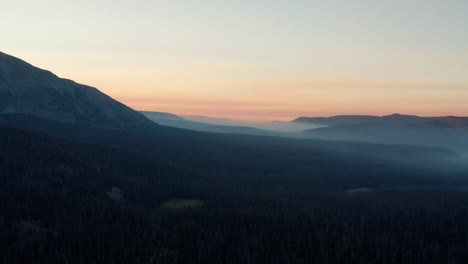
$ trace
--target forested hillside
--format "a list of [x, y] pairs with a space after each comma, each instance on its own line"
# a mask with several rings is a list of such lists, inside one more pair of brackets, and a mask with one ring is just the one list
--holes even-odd
[[[411, 262], [440, 263], [450, 261], [460, 263], [467, 259], [468, 234], [468, 193], [461, 188], [466, 181], [448, 173], [445, 179], [421, 169], [342, 159], [338, 153], [318, 152], [297, 149], [293, 158], [289, 148], [260, 144], [259, 148], [232, 147], [221, 154], [208, 146], [195, 156], [189, 153], [189, 158], [168, 152], [169, 159], [162, 158], [160, 154], [93, 144], [80, 144], [39, 133], [4, 127], [0, 128], [0, 208], [0, 259], [2, 263], [309, 263], [406, 263]], [[202, 207], [171, 208], [162, 205], [173, 199], [200, 200]], [[272, 149], [285, 152], [281, 155], [270, 154]], [[250, 153], [237, 153], [249, 149]], [[397, 186], [408, 186], [404, 190]], [[375, 188], [367, 190], [363, 186]]]

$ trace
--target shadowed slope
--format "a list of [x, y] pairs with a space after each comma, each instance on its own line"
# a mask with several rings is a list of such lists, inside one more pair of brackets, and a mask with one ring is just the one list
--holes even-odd
[[149, 122], [143, 115], [137, 112], [104, 94], [95, 88], [79, 84], [67, 79], [62, 79], [50, 72], [35, 67], [19, 59], [0, 52], [0, 113], [18, 113], [31, 114], [61, 122], [72, 123], [82, 122], [89, 123], [100, 126], [120, 126], [124, 124], [132, 123]]

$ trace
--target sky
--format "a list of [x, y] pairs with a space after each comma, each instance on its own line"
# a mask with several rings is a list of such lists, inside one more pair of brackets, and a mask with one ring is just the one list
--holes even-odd
[[468, 115], [468, 0], [331, 0], [325, 1], [303, 0], [164, 0], [82, 0], [78, 1], [54, 0], [0, 0], [0, 51], [23, 59], [38, 67], [47, 69], [62, 77], [93, 86], [137, 110], [160, 111], [184, 115], [204, 115], [247, 121], [288, 120], [301, 116], [328, 116], [342, 114], [369, 114], [382, 115], [396, 113], [424, 115]]

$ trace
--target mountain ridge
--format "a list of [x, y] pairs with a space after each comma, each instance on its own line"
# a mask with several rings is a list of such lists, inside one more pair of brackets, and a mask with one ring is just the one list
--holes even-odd
[[468, 127], [468, 117], [448, 116], [443, 116], [425, 117], [413, 115], [392, 114], [392, 115], [377, 116], [369, 115], [340, 115], [328, 117], [298, 117], [290, 122], [303, 123], [312, 123], [330, 126], [343, 125], [394, 125], [407, 126], [418, 125], [438, 127]]
[[93, 87], [77, 83], [71, 80], [61, 78], [49, 71], [34, 66], [16, 57], [0, 52], [0, 113], [9, 114], [19, 113], [36, 115], [44, 118], [66, 123], [77, 123], [81, 122], [88, 123], [100, 126], [110, 126], [117, 127], [131, 123], [150, 123], [150, 121], [140, 113], [117, 101]]

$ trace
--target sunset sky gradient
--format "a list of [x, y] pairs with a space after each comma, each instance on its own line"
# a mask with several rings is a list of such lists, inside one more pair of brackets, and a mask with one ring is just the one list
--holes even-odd
[[230, 1], [208, 0], [132, 0], [91, 0], [69, 1], [0, 0], [0, 51], [19, 57], [39, 67], [48, 69], [60, 76], [93, 86], [136, 109], [168, 112], [185, 115], [203, 115], [229, 118], [247, 121], [289, 120], [299, 116], [327, 116], [339, 114], [383, 114], [399, 113], [423, 115], [468, 115], [468, 1], [460, 0], [364, 0], [360, 1], [346, 0], [315, 1], [311, 0], [242, 0]]

